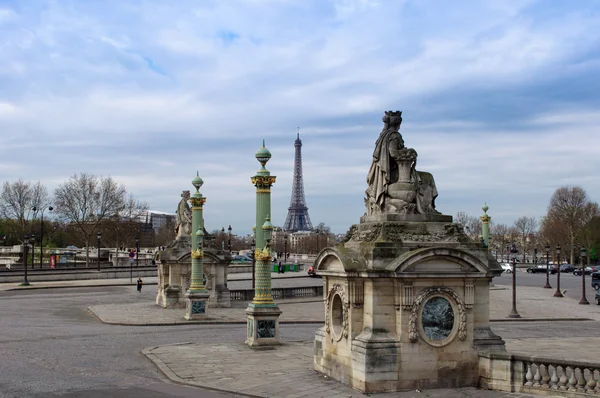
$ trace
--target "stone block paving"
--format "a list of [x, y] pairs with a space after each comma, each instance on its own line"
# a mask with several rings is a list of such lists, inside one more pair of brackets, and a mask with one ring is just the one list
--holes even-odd
[[[144, 300], [138, 303], [128, 304], [112, 304], [91, 306], [87, 309], [98, 317], [104, 323], [121, 325], [144, 326], [152, 326], [186, 324], [245, 324], [247, 320], [246, 309], [248, 304], [244, 302], [232, 302], [232, 308], [212, 308], [208, 307], [206, 320], [189, 321], [184, 319], [185, 310], [181, 308], [159, 308], [155, 303]], [[278, 301], [278, 305], [283, 312], [280, 318], [280, 323], [319, 323], [324, 322], [324, 304], [322, 300], [286, 300]]]
[[[368, 396], [352, 389], [343, 384], [319, 374], [312, 369], [313, 355], [313, 347], [311, 342], [291, 342], [267, 349], [255, 349], [247, 347], [244, 343], [204, 344], [187, 343], [148, 348], [142, 352], [151, 360], [173, 381], [190, 385], [231, 392], [238, 394], [261, 397], [285, 397], [292, 398], [309, 397], [313, 398], [328, 397], [364, 397]], [[449, 398], [470, 397], [493, 398], [508, 397], [512, 398], [525, 397], [534, 397], [531, 395], [480, 390], [473, 388], [459, 388], [421, 391], [414, 390], [401, 392], [377, 394], [374, 396], [383, 398], [396, 397], [403, 398], [416, 397]]]

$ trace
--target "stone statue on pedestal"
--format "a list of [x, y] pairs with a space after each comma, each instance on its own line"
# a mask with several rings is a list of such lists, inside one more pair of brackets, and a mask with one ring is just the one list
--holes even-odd
[[402, 120], [402, 112], [386, 111], [383, 117], [384, 127], [375, 145], [372, 164], [367, 177], [368, 186], [365, 201], [367, 216], [385, 213], [414, 214], [440, 214], [435, 208], [435, 199], [438, 195], [433, 176], [429, 173], [416, 170], [417, 153], [414, 149], [405, 147], [403, 138], [399, 131]]
[[189, 237], [191, 233], [192, 221], [192, 214], [191, 209], [188, 202], [190, 198], [190, 192], [190, 190], [182, 191], [181, 197], [182, 197], [177, 209], [177, 218], [176, 216], [177, 223], [175, 228], [176, 238], [177, 239], [184, 237]]

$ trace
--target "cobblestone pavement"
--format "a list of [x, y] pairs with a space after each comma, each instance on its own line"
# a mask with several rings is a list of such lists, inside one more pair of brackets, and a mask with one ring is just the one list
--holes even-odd
[[[313, 346], [312, 341], [290, 342], [269, 350], [258, 350], [249, 348], [241, 342], [212, 344], [187, 343], [146, 348], [143, 353], [151, 360], [171, 379], [177, 382], [263, 397], [354, 397], [365, 396], [342, 384], [318, 374], [312, 370]], [[495, 286], [490, 293], [490, 316], [498, 322], [503, 321], [505, 325], [515, 325], [535, 321], [541, 325], [576, 319], [600, 319], [600, 311], [592, 306], [580, 307], [574, 299], [560, 299], [560, 305], [550, 305], [552, 292], [539, 288], [521, 288], [518, 296], [521, 315], [525, 318], [519, 321], [505, 319], [510, 309], [511, 291], [505, 286]], [[558, 338], [523, 337], [506, 340], [508, 350], [529, 355], [539, 355], [544, 351], [553, 357], [594, 362], [597, 356], [589, 347], [600, 346], [600, 337]], [[504, 393], [469, 389], [452, 389], [448, 390], [409, 391], [398, 393], [377, 395], [383, 397], [524, 397], [529, 395]], [[279, 304], [283, 311], [282, 320], [308, 320], [318, 318], [323, 323], [323, 302], [301, 303], [288, 302]], [[229, 319], [239, 318], [239, 322], [246, 322], [243, 307], [224, 310], [214, 309], [213, 312], [222, 311], [237, 314]], [[109, 312], [115, 316], [119, 308], [111, 308]], [[182, 310], [177, 310], [177, 317], [181, 317]], [[560, 353], [555, 355], [556, 347], [560, 347]]]
[[[269, 350], [260, 350], [252, 349], [239, 342], [234, 343], [206, 344], [185, 343], [173, 345], [147, 348], [142, 352], [152, 361], [172, 380], [181, 383], [259, 397], [285, 397], [292, 398], [309, 397], [313, 398], [328, 397], [363, 397], [367, 396], [348, 387], [343, 384], [319, 374], [312, 369], [313, 353], [312, 342], [291, 342]], [[397, 397], [401, 398], [418, 397], [454, 398], [465, 397], [497, 398], [504, 397], [532, 397], [532, 395], [479, 390], [474, 388], [460, 388], [419, 391], [409, 391], [371, 395], [382, 398]]]

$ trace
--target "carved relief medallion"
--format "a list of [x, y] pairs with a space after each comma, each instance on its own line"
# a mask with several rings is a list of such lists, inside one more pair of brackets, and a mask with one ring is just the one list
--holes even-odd
[[467, 336], [466, 318], [465, 305], [459, 296], [451, 289], [445, 286], [435, 286], [423, 290], [414, 300], [409, 318], [409, 341], [416, 342], [420, 335], [423, 340], [432, 345], [437, 346], [443, 346], [449, 343], [457, 336], [461, 340], [465, 340]]
[[341, 337], [348, 338], [348, 313], [349, 305], [344, 287], [339, 284], [334, 284], [332, 288], [329, 291], [327, 296], [325, 328], [327, 333], [331, 335], [332, 340], [339, 341], [343, 338]]

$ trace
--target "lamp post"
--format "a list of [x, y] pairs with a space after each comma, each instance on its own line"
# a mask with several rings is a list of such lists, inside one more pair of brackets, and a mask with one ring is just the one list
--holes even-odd
[[24, 273], [24, 277], [23, 281], [21, 285], [26, 286], [30, 285], [28, 281], [28, 270], [27, 268], [28, 264], [27, 260], [29, 243], [29, 234], [25, 234], [23, 241], [23, 259]]
[[97, 270], [100, 271], [100, 243], [101, 241], [102, 233], [103, 232], [99, 231], [97, 233]]
[[579, 302], [580, 305], [588, 305], [590, 304], [587, 299], [586, 296], [585, 274], [585, 266], [584, 259], [586, 256], [586, 250], [583, 246], [580, 249], [581, 266], [582, 282], [582, 296]]
[[318, 228], [316, 229], [317, 237], [317, 254], [319, 253], [320, 249], [320, 243], [319, 239], [320, 235], [320, 229]]
[[206, 201], [206, 197], [201, 194], [199, 190], [203, 183], [203, 181], [198, 174], [193, 178], [192, 184], [196, 190], [189, 199], [192, 205], [191, 257], [191, 281], [190, 286], [185, 295], [186, 307], [185, 320], [205, 319], [206, 315], [208, 299], [210, 295], [204, 284], [204, 250], [203, 241], [204, 237], [203, 212], [203, 206]]
[[552, 288], [549, 282], [549, 262], [550, 246], [548, 242], [545, 247], [546, 255], [546, 282], [544, 286], [542, 287], [548, 289]]
[[228, 250], [230, 253], [232, 248], [231, 244], [232, 228], [230, 224], [228, 227]]
[[561, 248], [560, 245], [557, 245], [555, 250], [556, 252], [556, 256], [557, 262], [556, 260], [557, 266], [557, 288], [555, 294], [554, 292], [554, 297], [560, 297], [560, 298], [564, 297], [561, 291], [560, 290], [560, 278], [561, 274], [560, 259]]
[[140, 267], [139, 266], [139, 243], [140, 239], [138, 234], [135, 239], [136, 245], [136, 268]]
[[254, 294], [254, 298], [245, 311], [247, 316], [247, 324], [246, 345], [253, 346], [279, 344], [279, 318], [281, 311], [273, 299], [271, 274], [272, 270], [271, 262], [273, 258], [272, 238], [273, 226], [270, 219], [271, 209], [271, 188], [276, 181], [276, 177], [271, 175], [265, 166], [272, 156], [263, 142], [262, 147], [256, 152], [255, 157], [261, 165], [260, 169], [251, 179], [252, 184], [256, 187], [255, 259], [256, 263], [256, 274]]
[[287, 263], [287, 259], [288, 255], [287, 251], [288, 235], [284, 235], [284, 263]]
[[[46, 209], [50, 212], [54, 210], [52, 206], [47, 206], [49, 207], [42, 207], [41, 210], [41, 221], [40, 242], [40, 258], [39, 265], [40, 269], [42, 269], [43, 259], [43, 247], [44, 227], [44, 212]], [[35, 207], [32, 208], [34, 212], [38, 209]]]
[[32, 233], [30, 237], [30, 242], [32, 246], [32, 253], [31, 251], [32, 258], [31, 262], [32, 270], [34, 269], [34, 262], [35, 252], [34, 248], [35, 242], [35, 234]]
[[512, 256], [511, 261], [513, 266], [512, 279], [512, 309], [507, 318], [521, 318], [520, 314], [517, 312], [516, 305], [516, 269], [517, 257], [518, 251], [515, 243], [513, 243], [510, 251]]
[[255, 289], [255, 239], [252, 239], [251, 245], [252, 265], [252, 289]]

